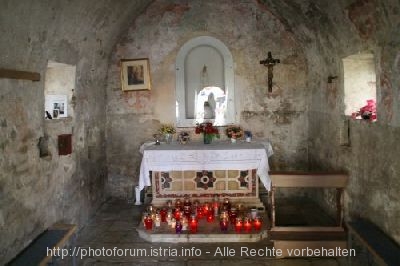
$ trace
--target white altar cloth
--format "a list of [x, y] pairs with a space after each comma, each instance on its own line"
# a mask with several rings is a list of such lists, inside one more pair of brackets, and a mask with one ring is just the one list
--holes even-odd
[[272, 147], [270, 142], [238, 142], [234, 144], [217, 141], [207, 145], [197, 142], [193, 142], [183, 145], [177, 143], [156, 145], [154, 143], [146, 143], [141, 146], [140, 150], [143, 154], [143, 156], [140, 168], [139, 184], [136, 190], [136, 205], [140, 205], [140, 191], [146, 186], [151, 186], [149, 171], [173, 171], [196, 170], [243, 170], [256, 169], [256, 172], [264, 186], [269, 192], [271, 183], [268, 173], [269, 169], [268, 159], [273, 153]]

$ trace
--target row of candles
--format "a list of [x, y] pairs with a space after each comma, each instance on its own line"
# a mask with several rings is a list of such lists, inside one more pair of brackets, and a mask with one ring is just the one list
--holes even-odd
[[152, 230], [153, 226], [160, 227], [162, 223], [166, 223], [178, 233], [189, 230], [193, 234], [198, 232], [198, 226], [199, 220], [205, 218], [208, 223], [212, 223], [215, 221], [215, 217], [219, 217], [219, 223], [221, 231], [227, 232], [229, 225], [233, 226], [237, 233], [244, 232], [251, 232], [253, 229], [257, 231], [261, 230], [262, 225], [262, 221], [258, 215], [256, 209], [252, 209], [248, 216], [243, 218], [239, 216], [239, 208], [232, 208], [228, 198], [225, 198], [222, 203], [214, 200], [211, 204], [206, 202], [202, 206], [197, 200], [192, 204], [189, 198], [186, 196], [183, 202], [178, 198], [175, 203], [175, 208], [172, 208], [172, 201], [167, 201], [167, 208], [163, 208], [158, 210], [151, 205], [147, 208], [147, 212], [144, 213], [143, 219], [144, 227], [148, 230]]

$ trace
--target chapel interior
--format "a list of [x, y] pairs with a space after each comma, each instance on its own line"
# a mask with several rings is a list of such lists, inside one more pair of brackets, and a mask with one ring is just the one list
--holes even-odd
[[[153, 141], [161, 125], [170, 124], [176, 129], [173, 142], [179, 133], [185, 131], [190, 135], [189, 144], [202, 141], [201, 134], [195, 133], [195, 123], [213, 120], [222, 137], [213, 141], [233, 145], [225, 135], [226, 126], [237, 125], [251, 133], [253, 141], [268, 141], [274, 153], [268, 159], [270, 174], [283, 172], [322, 173], [345, 173], [346, 181], [342, 193], [340, 224], [344, 229], [351, 219], [362, 218], [372, 224], [398, 248], [400, 244], [400, 36], [400, 2], [396, 0], [164, 0], [78, 0], [58, 1], [0, 0], [0, 265], [7, 263], [14, 259], [47, 229], [57, 223], [75, 224], [77, 237], [89, 226], [95, 230], [94, 216], [107, 221], [107, 214], [120, 207], [129, 218], [129, 223], [114, 223], [113, 230], [135, 228], [140, 222], [142, 210], [151, 202], [151, 188], [137, 189], [142, 158], [141, 145]], [[300, 188], [276, 190], [276, 202], [294, 202], [297, 206], [277, 209], [277, 217], [286, 217], [290, 224], [302, 223], [297, 219], [319, 220], [312, 214], [297, 218], [294, 214], [312, 203], [324, 212], [324, 216], [336, 218], [337, 193], [329, 188], [309, 189]], [[271, 194], [260, 181], [259, 197], [268, 214], [271, 210]], [[143, 63], [134, 82], [124, 76], [123, 71], [136, 69], [136, 63]], [[179, 260], [176, 265], [198, 265]], [[139, 194], [142, 204], [136, 205]]]

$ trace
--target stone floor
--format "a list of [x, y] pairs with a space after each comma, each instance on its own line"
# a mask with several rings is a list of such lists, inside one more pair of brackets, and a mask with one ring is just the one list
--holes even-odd
[[[80, 249], [81, 255], [88, 252], [92, 253], [77, 259], [78, 265], [161, 265], [166, 266], [179, 265], [186, 266], [205, 265], [209, 266], [220, 265], [238, 266], [253, 265], [275, 265], [279, 266], [288, 265], [297, 265], [301, 266], [314, 265], [334, 266], [339, 265], [347, 265], [347, 258], [316, 258], [276, 259], [270, 256], [252, 256], [249, 254], [241, 253], [242, 250], [259, 249], [263, 251], [267, 248], [272, 249], [273, 245], [268, 239], [255, 243], [190, 243], [186, 244], [178, 243], [149, 243], [141, 239], [138, 235], [136, 228], [139, 224], [141, 217], [143, 207], [129, 204], [125, 201], [113, 199], [105, 203], [102, 207], [89, 223], [89, 224], [78, 233], [77, 245]], [[101, 248], [106, 252], [116, 249], [116, 252], [122, 252], [121, 248], [136, 254], [124, 256], [109, 256], [100, 253]], [[235, 251], [235, 255], [230, 256], [229, 253], [223, 253], [227, 249]], [[367, 265], [363, 264], [353, 263], [353, 265]], [[99, 249], [95, 255], [94, 249]], [[181, 254], [186, 251], [186, 255]]]

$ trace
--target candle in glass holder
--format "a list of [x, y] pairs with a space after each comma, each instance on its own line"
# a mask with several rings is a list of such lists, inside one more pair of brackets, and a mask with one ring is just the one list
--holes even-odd
[[207, 222], [211, 223], [212, 222], [214, 221], [214, 214], [210, 212], [209, 212], [207, 216]]
[[223, 210], [228, 210], [226, 211], [230, 210], [231, 206], [231, 204], [229, 200], [229, 198], [225, 198], [223, 202]]
[[230, 211], [227, 213], [229, 213], [229, 217], [232, 224], [235, 224], [237, 216], [237, 209], [233, 207], [232, 207]]
[[167, 203], [167, 207], [168, 209], [172, 209], [172, 200], [168, 200]]
[[146, 230], [152, 230], [153, 222], [154, 221], [150, 218], [152, 217], [148, 215], [144, 220]]
[[192, 218], [189, 222], [190, 232], [194, 234], [195, 233], [197, 233], [198, 227], [198, 222], [196, 218]]
[[198, 206], [197, 209], [197, 217], [198, 219], [202, 219], [204, 216], [204, 211], [202, 206]]
[[203, 206], [203, 212], [205, 217], [207, 217], [209, 213], [211, 210], [210, 204], [207, 202], [205, 202]]
[[145, 226], [145, 219], [147, 218], [148, 214], [147, 212], [144, 212], [142, 216], [142, 221], [144, 228]]
[[192, 205], [190, 199], [188, 195], [185, 195], [184, 199], [183, 206], [191, 206]]
[[150, 214], [152, 214], [154, 211], [154, 206], [153, 205], [149, 205], [147, 208], [147, 212]]
[[238, 233], [240, 233], [243, 227], [243, 222], [241, 218], [236, 218], [235, 227], [235, 231]]
[[260, 218], [258, 217], [256, 217], [253, 221], [253, 226], [256, 231], [259, 231], [261, 229], [262, 223]]
[[155, 221], [154, 219], [155, 225], [156, 227], [160, 227], [161, 223], [161, 217], [159, 213], [158, 212], [155, 216]]
[[227, 210], [226, 212], [225, 210], [221, 212], [220, 218], [221, 220], [224, 219], [228, 220], [229, 216]]
[[184, 205], [183, 208], [183, 215], [189, 218], [190, 216], [191, 210], [191, 206], [189, 205]]
[[171, 221], [170, 226], [171, 224], [171, 228], [175, 228], [176, 226], [176, 222], [175, 218], [172, 218]]
[[171, 225], [172, 217], [173, 219], [172, 211], [170, 208], [167, 212], [167, 218], [166, 218], [168, 225]]
[[219, 203], [217, 202], [213, 202], [213, 212], [214, 216], [218, 216], [219, 214]]
[[177, 209], [181, 209], [182, 207], [182, 203], [180, 199], [178, 199], [180, 198], [176, 199], [175, 204], [175, 208]]
[[167, 211], [164, 207], [162, 210], [161, 208], [160, 214], [161, 222], [167, 222]]
[[185, 215], [182, 219], [182, 223], [181, 221], [182, 225], [182, 231], [186, 231], [188, 228], [188, 219]]
[[225, 232], [228, 230], [228, 226], [229, 222], [228, 219], [221, 219], [220, 222], [220, 227], [221, 231]]
[[252, 225], [250, 219], [246, 218], [245, 219], [243, 225], [244, 231], [246, 232], [250, 232], [252, 227]]
[[175, 208], [174, 217], [176, 221], [181, 219], [182, 214], [179, 208], [177, 208], [176, 210]]
[[257, 214], [257, 209], [255, 208], [251, 208], [251, 219], [253, 219], [254, 220], [257, 216], [258, 212]]
[[182, 231], [183, 226], [181, 222], [180, 221], [176, 221], [175, 226], [175, 230], [177, 234], [180, 234]]

